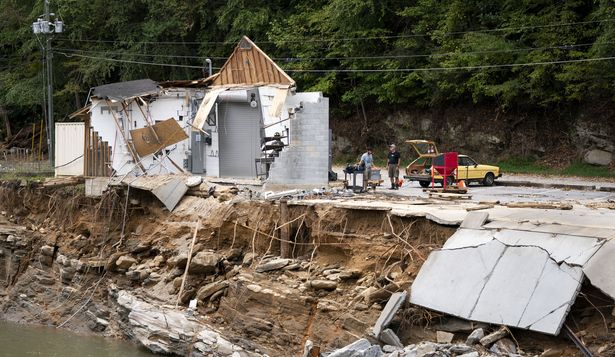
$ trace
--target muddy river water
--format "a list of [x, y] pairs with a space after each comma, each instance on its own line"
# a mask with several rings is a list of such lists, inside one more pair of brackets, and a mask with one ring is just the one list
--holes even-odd
[[4, 322], [0, 322], [0, 336], [1, 356], [6, 357], [40, 356], [51, 357], [150, 357], [154, 355], [130, 343], [92, 336], [79, 335], [63, 330], [53, 328], [28, 326]]

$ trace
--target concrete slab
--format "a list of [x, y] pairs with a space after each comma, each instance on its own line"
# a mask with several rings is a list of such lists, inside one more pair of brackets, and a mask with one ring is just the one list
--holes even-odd
[[495, 233], [494, 238], [508, 245], [521, 246], [536, 246], [545, 249], [549, 254], [551, 258], [558, 262], [565, 262], [571, 265], [582, 266], [590, 259], [603, 244], [604, 240], [587, 237], [562, 234], [556, 234], [511, 230], [502, 230]]
[[404, 346], [401, 342], [399, 338], [395, 333], [395, 332], [390, 329], [387, 328], [380, 333], [379, 340], [386, 344], [397, 347], [403, 348]]
[[510, 229], [524, 231], [538, 232], [560, 234], [565, 234], [589, 237], [609, 239], [615, 238], [615, 231], [608, 228], [594, 228], [574, 226], [560, 223], [554, 224], [539, 224], [528, 222], [517, 222], [496, 220], [485, 224], [482, 228], [491, 229]]
[[615, 299], [615, 279], [612, 278], [615, 276], [615, 255], [615, 240], [608, 240], [602, 247], [587, 263], [583, 268], [583, 271], [592, 284], [611, 297]]
[[459, 228], [469, 228], [478, 229], [482, 227], [487, 220], [489, 216], [488, 212], [480, 211], [472, 211], [468, 212], [465, 218], [461, 224]]
[[508, 246], [497, 240], [492, 240], [487, 243], [473, 247], [446, 249], [432, 252], [421, 269], [411, 288], [411, 303], [467, 319], [528, 329], [554, 335], [558, 334], [569, 308], [576, 298], [582, 278], [582, 270], [578, 267], [570, 267], [565, 264], [560, 265], [551, 259], [547, 251], [537, 246]]
[[443, 249], [454, 249], [467, 247], [478, 246], [489, 242], [494, 239], [494, 235], [495, 231], [491, 230], [477, 229], [468, 229], [460, 228], [447, 240], [443, 246]]
[[480, 230], [459, 228], [444, 244], [443, 249], [454, 249], [466, 247], [475, 247], [495, 239], [509, 246], [534, 246], [539, 247], [547, 251], [552, 259], [558, 262], [565, 262], [571, 265], [583, 266], [590, 259], [603, 244], [605, 240], [581, 236], [524, 231], [504, 229], [498, 231], [489, 229]]
[[411, 287], [410, 302], [414, 304], [467, 319], [471, 314], [486, 282], [489, 278], [497, 262], [506, 249], [505, 245], [496, 241], [492, 241], [477, 248], [464, 248], [433, 251], [423, 265]]
[[393, 293], [389, 299], [387, 303], [383, 309], [372, 330], [375, 336], [378, 337], [384, 328], [385, 329], [392, 320], [399, 309], [405, 301], [407, 297], [407, 291], [403, 291], [401, 292]]

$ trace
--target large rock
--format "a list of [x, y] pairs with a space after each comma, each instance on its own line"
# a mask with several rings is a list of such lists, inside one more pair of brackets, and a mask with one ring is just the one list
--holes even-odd
[[290, 259], [281, 258], [277, 258], [265, 262], [257, 266], [255, 270], [258, 272], [266, 272], [280, 269], [286, 266], [290, 263]]
[[202, 300], [209, 298], [211, 296], [217, 292], [224, 289], [228, 287], [229, 285], [228, 281], [218, 281], [206, 285], [200, 288], [197, 293], [197, 299]]
[[198, 252], [192, 259], [190, 263], [189, 272], [195, 274], [211, 274], [215, 273], [218, 263], [222, 260], [221, 256], [213, 252]]
[[316, 290], [334, 290], [337, 288], [337, 284], [335, 281], [323, 280], [311, 280], [313, 281], [309, 281], [306, 285]]
[[115, 264], [120, 269], [127, 269], [131, 267], [133, 265], [137, 263], [136, 259], [128, 255], [124, 255], [124, 256], [119, 257]]
[[584, 156], [584, 161], [589, 164], [595, 165], [606, 166], [610, 164], [614, 159], [614, 154], [607, 151], [601, 150], [589, 150]]
[[157, 354], [186, 356], [191, 351], [190, 356], [198, 357], [203, 356], [219, 356], [228, 357], [232, 356], [259, 357], [263, 355], [248, 351], [238, 345], [234, 344], [212, 328], [195, 319], [189, 319], [183, 311], [162, 308], [138, 299], [128, 291], [122, 290], [118, 291], [112, 288], [108, 291], [118, 304], [119, 321], [121, 329], [126, 336]]

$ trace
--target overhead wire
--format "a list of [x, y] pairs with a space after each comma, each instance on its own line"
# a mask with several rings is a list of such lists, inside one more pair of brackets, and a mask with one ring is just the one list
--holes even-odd
[[[590, 62], [614, 60], [615, 57], [598, 57], [596, 58], [588, 58], [564, 60], [536, 62], [500, 64], [467, 66], [439, 67], [396, 68], [366, 69], [284, 69], [285, 71], [290, 72], [321, 73], [357, 73], [388, 72], [410, 72], [433, 71], [468, 70], [477, 69], [500, 68], [505, 68], [529, 66], [550, 65], [572, 63]], [[73, 53], [69, 54], [59, 51], [53, 52], [69, 57], [73, 56], [94, 59], [119, 62], [146, 65], [163, 66], [187, 68], [202, 69], [204, 66], [197, 66], [161, 63], [140, 61], [124, 60], [102, 57], [82, 55]]]
[[[424, 34], [389, 35], [356, 37], [334, 38], [309, 38], [286, 40], [282, 39], [275, 41], [256, 41], [263, 44], [292, 43], [316, 43], [339, 42], [361, 41], [412, 38], [428, 37], [432, 35], [424, 33]], [[476, 30], [445, 32], [438, 35], [445, 36], [451, 36], [463, 34], [476, 33], [504, 32], [509, 31], [524, 31], [532, 29], [558, 27], [574, 26], [610, 22], [615, 22], [615, 18], [607, 19], [582, 21], [562, 23], [553, 23], [541, 25], [537, 25]], [[114, 43], [145, 44], [168, 45], [186, 45], [197, 44], [204, 45], [208, 44], [217, 45], [228, 45], [235, 44], [239, 41], [136, 41], [114, 40], [102, 40], [80, 39], [58, 38], [59, 41], [95, 43]]]
[[[290, 62], [311, 61], [338, 60], [368, 60], [418, 58], [427, 58], [466, 55], [491, 54], [525, 52], [543, 50], [551, 50], [555, 49], [566, 50], [571, 50], [585, 47], [598, 46], [603, 46], [611, 44], [615, 44], [615, 41], [607, 41], [603, 42], [574, 44], [567, 44], [537, 47], [531, 47], [508, 49], [501, 49], [458, 52], [452, 52], [425, 54], [390, 55], [372, 56], [354, 56], [332, 57], [272, 57], [273, 60]], [[90, 53], [104, 55], [115, 54], [120, 55], [140, 57], [150, 57], [190, 59], [204, 59], [209, 58], [213, 60], [226, 60], [228, 57], [195, 56], [181, 55], [152, 54], [117, 51], [91, 50], [84, 50], [72, 48], [55, 48], [60, 51], [75, 53]]]

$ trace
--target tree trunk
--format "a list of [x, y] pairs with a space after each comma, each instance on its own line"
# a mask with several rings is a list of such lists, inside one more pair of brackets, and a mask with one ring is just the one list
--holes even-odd
[[4, 124], [5, 128], [5, 134], [6, 134], [5, 138], [12, 136], [12, 132], [9, 119], [8, 117], [8, 113], [4, 105], [0, 104], [0, 118]]

